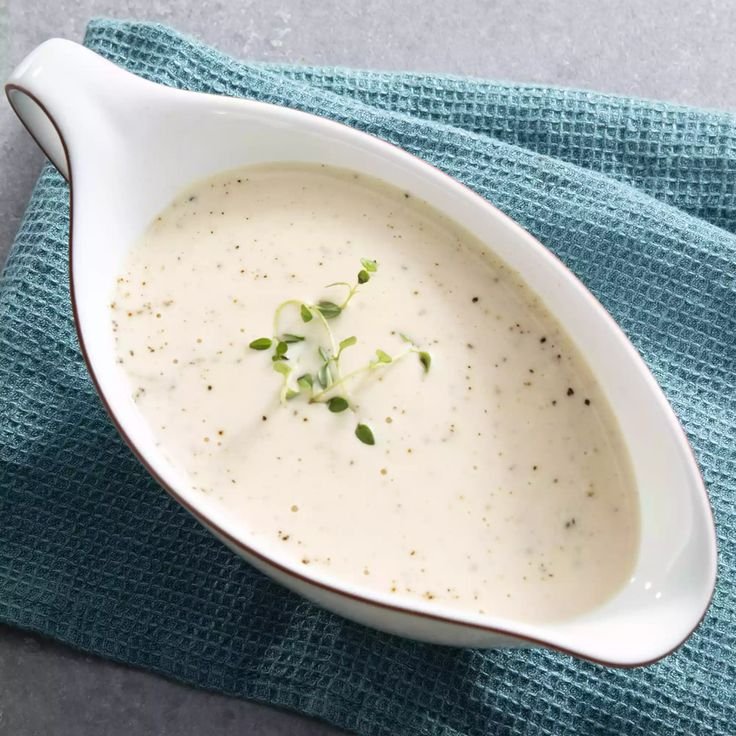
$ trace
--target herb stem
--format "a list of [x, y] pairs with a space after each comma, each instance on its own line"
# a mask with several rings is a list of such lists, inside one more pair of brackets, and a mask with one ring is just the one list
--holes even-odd
[[273, 334], [274, 340], [279, 341], [279, 323], [281, 314], [286, 307], [293, 305], [300, 309], [302, 302], [294, 299], [290, 299], [283, 302], [278, 306], [274, 314], [273, 329]]
[[[312, 312], [317, 315], [327, 334], [330, 342], [331, 356], [330, 360], [334, 366], [335, 374], [335, 381], [330, 387], [336, 383], [342, 384], [344, 380], [341, 375], [339, 360], [340, 351], [338, 350], [333, 333], [329, 325], [327, 320], [320, 310], [315, 308]], [[352, 407], [352, 401], [346, 390], [346, 399]], [[314, 399], [314, 394], [310, 399], [310, 404]]]
[[340, 310], [344, 310], [357, 292], [361, 281], [353, 285], [347, 282], [335, 282], [328, 285], [328, 287], [343, 286], [347, 288], [348, 292], [346, 297], [344, 301], [338, 305]]
[[354, 297], [358, 290], [358, 285], [356, 284], [350, 288], [348, 295], [341, 305], [339, 305], [341, 309], [345, 309], [353, 297]]
[[[328, 336], [330, 343], [330, 347], [332, 356], [337, 355], [338, 351], [332, 331], [327, 320], [320, 310], [310, 305], [314, 314], [317, 316], [324, 328]], [[336, 368], [339, 373], [339, 368], [336, 364]]]
[[[326, 388], [312, 395], [310, 399], [310, 403], [314, 403], [318, 402], [326, 395], [330, 393], [335, 389], [360, 375], [382, 368], [386, 368], [400, 360], [410, 353], [416, 352], [416, 348], [412, 346], [391, 357], [391, 362], [387, 362], [373, 361], [341, 377]], [[352, 400], [349, 404], [353, 405]]]

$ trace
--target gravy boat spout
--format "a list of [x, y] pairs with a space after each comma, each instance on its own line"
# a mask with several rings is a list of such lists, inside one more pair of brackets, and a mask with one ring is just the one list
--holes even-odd
[[[664, 395], [633, 346], [603, 307], [565, 266], [525, 230], [472, 191], [425, 162], [377, 138], [320, 117], [269, 104], [172, 89], [135, 77], [74, 42], [54, 38], [38, 47], [14, 71], [5, 87], [11, 105], [53, 164], [69, 181], [71, 192], [70, 263], [71, 296], [81, 348], [99, 395], [123, 438], [160, 485], [235, 552], [275, 580], [332, 611], [376, 629], [439, 644], [479, 647], [546, 647], [612, 666], [636, 666], [656, 661], [677, 648], [694, 631], [708, 607], [715, 584], [716, 556], [715, 532], [707, 495], [688, 441]], [[184, 473], [166, 460], [130, 394], [128, 382], [117, 362], [108, 309], [113, 286], [126, 254], [154, 218], [187, 184], [225, 170], [271, 162], [309, 162], [350, 169], [387, 182], [424, 201], [464, 227], [515, 270], [561, 323], [589, 365], [613, 409], [629, 452], [638, 493], [641, 534], [637, 561], [629, 581], [606, 603], [572, 619], [535, 623], [446, 607], [435, 601], [407, 601], [334, 578], [326, 572], [298, 567], [282, 550], [233, 520], [220, 503], [192, 488]]]

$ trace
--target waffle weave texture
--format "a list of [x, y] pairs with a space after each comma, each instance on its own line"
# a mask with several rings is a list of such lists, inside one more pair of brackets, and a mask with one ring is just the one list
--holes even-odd
[[682, 649], [655, 666], [631, 671], [610, 670], [550, 652], [453, 650], [382, 635], [324, 612], [280, 588], [233, 555], [159, 489], [125, 447], [105, 414], [85, 370], [72, 324], [67, 277], [68, 189], [59, 175], [47, 165], [36, 187], [0, 283], [0, 620], [52, 636], [79, 648], [199, 686], [302, 711], [365, 735], [624, 734], [628, 736], [736, 734], [736, 166], [736, 116], [573, 90], [446, 77], [242, 63], [159, 25], [100, 20], [89, 25], [85, 44], [121, 66], [165, 85], [268, 101], [333, 118], [393, 142], [448, 172], [506, 211], [565, 261], [601, 300], [641, 352], [681, 418], [702, 467], [714, 509], [719, 535], [719, 581], [713, 604], [702, 626]]

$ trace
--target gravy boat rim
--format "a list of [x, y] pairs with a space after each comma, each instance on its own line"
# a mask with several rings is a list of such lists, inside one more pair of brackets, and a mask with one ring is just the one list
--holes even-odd
[[[584, 284], [558, 258], [523, 227], [469, 187], [429, 163], [391, 143], [341, 123], [306, 112], [262, 102], [207, 93], [174, 89], [139, 78], [75, 43], [54, 38], [38, 47], [16, 68], [4, 88], [10, 104], [38, 145], [68, 180], [70, 194], [69, 257], [70, 293], [74, 323], [85, 364], [96, 390], [115, 427], [142, 465], [164, 490], [214, 534], [258, 568], [326, 608], [337, 610], [338, 606], [323, 602], [312, 588], [326, 592], [328, 601], [336, 597], [347, 599], [342, 615], [365, 623], [373, 614], [350, 614], [350, 605], [384, 610], [437, 623], [500, 636], [499, 642], [490, 646], [539, 646], [610, 667], [636, 667], [654, 663], [677, 649], [696, 630], [708, 610], [715, 588], [717, 550], [713, 516], [700, 468], [682, 426], [649, 369], [620, 326]], [[302, 572], [294, 563], [290, 564], [243, 540], [246, 530], [239, 536], [232, 526], [215, 520], [165, 477], [166, 473], [139, 447], [141, 440], [132, 434], [111, 403], [94, 365], [96, 345], [87, 343], [77, 294], [75, 248], [75, 167], [79, 165], [75, 142], [68, 145], [69, 127], [58, 122], [59, 103], [46, 105], [48, 60], [69, 57], [89, 64], [113, 83], [127, 76], [154, 95], [179, 97], [195, 107], [215, 106], [241, 112], [245, 109], [265, 119], [288, 119], [291, 125], [304, 128], [315, 127], [328, 137], [350, 141], [412, 167], [421, 176], [437, 180], [444, 188], [476, 203], [540, 258], [552, 261], [568, 285], [582, 289], [589, 308], [607, 323], [610, 334], [625, 343], [629, 360], [647, 382], [651, 400], [666, 412], [671, 430], [676, 433], [680, 451], [695, 474], [690, 485], [699, 488], [692, 500], [711, 516], [708, 527], [709, 569], [702, 571], [710, 582], [710, 595], [699, 604], [697, 612], [674, 645], [649, 657], [601, 658], [589, 650], [558, 641], [538, 623], [447, 608], [418, 601], [391, 602], [387, 596], [349, 581], [340, 583], [327, 574]], [[29, 112], [28, 104], [35, 105], [51, 127], [44, 131], [39, 118]], [[396, 626], [366, 623], [374, 628], [397, 633]], [[560, 628], [577, 622], [577, 617], [559, 622]], [[622, 427], [624, 443], [629, 450], [631, 441]], [[60, 147], [55, 151], [51, 128], [57, 137]], [[428, 641], [436, 640], [430, 635], [412, 637]], [[485, 246], [495, 252], [494, 244], [484, 239]], [[581, 355], [588, 361], [587, 352], [578, 346]], [[640, 502], [643, 489], [636, 483]], [[398, 633], [411, 637], [401, 627]], [[555, 627], [555, 621], [545, 628]]]

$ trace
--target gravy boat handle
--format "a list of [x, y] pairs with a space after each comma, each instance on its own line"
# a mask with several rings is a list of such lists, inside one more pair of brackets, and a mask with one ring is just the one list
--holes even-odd
[[102, 154], [122, 126], [112, 124], [124, 112], [132, 94], [137, 96], [134, 88], [148, 83], [123, 70], [80, 44], [65, 39], [55, 38], [42, 43], [24, 58], [12, 72], [4, 87], [11, 107], [39, 146], [62, 175], [69, 181], [73, 162], [77, 156]]

